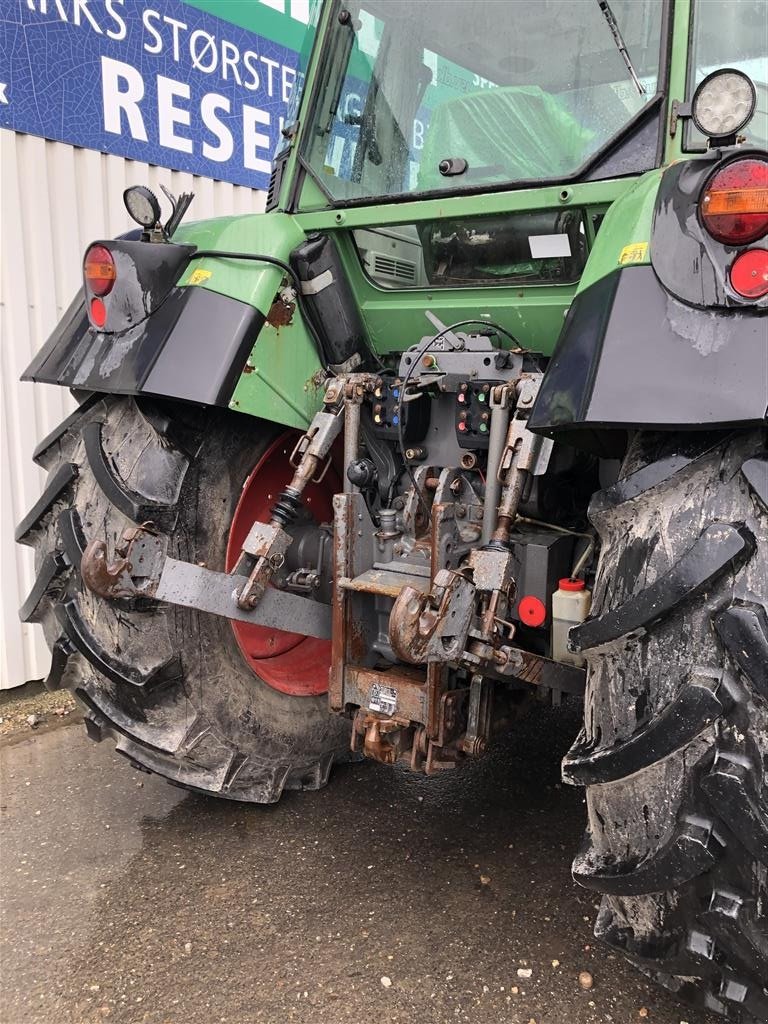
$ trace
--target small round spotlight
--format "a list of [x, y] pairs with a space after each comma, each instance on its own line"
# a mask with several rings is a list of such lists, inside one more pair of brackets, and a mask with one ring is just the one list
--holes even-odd
[[695, 91], [691, 106], [692, 119], [698, 130], [711, 139], [720, 139], [734, 135], [746, 126], [753, 116], [756, 104], [756, 91], [751, 79], [744, 73], [735, 69], [726, 68], [717, 70], [704, 78]]
[[132, 186], [124, 191], [123, 197], [126, 208], [132, 219], [144, 228], [151, 228], [160, 221], [161, 212], [159, 203], [152, 191], [143, 186]]

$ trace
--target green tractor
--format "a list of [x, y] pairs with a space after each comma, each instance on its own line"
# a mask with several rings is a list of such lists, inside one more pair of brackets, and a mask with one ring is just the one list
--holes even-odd
[[21, 617], [43, 625], [53, 653], [48, 688], [71, 687], [95, 739], [109, 738], [133, 765], [194, 791], [257, 804], [277, 801], [284, 789], [319, 789], [337, 762], [364, 757], [430, 774], [478, 758], [509, 721], [537, 706], [584, 698], [584, 725], [562, 765], [566, 782], [587, 788], [588, 828], [573, 877], [602, 896], [595, 933], [680, 997], [741, 1023], [768, 1020], [768, 452], [768, 148], [765, 2], [542, 0], [534, 4], [424, 0], [328, 0], [316, 11], [272, 173], [266, 214], [182, 224], [191, 196], [179, 197], [165, 222], [156, 196], [139, 186], [124, 195], [137, 230], [86, 250], [83, 289], [24, 377], [71, 388], [80, 406], [34, 453], [49, 481], [16, 536], [36, 549], [38, 577]]

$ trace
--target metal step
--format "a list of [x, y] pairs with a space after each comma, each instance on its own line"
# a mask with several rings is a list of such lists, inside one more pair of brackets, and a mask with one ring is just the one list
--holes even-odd
[[[371, 569], [352, 579], [341, 580], [339, 584], [341, 589], [387, 597], [396, 598], [405, 586], [411, 586], [421, 592], [425, 592], [429, 589], [431, 582], [429, 567], [414, 566], [408, 565], [409, 572], [398, 571], [399, 563], [375, 564]], [[398, 569], [390, 567], [398, 565]]]

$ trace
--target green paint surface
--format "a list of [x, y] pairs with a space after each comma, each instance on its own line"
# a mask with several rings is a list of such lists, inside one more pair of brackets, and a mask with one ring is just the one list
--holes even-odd
[[[580, 292], [623, 265], [638, 265], [650, 263], [650, 243], [653, 212], [660, 181], [663, 173], [661, 169], [656, 169], [633, 181], [625, 193], [610, 206], [600, 228], [578, 287]], [[643, 254], [637, 247], [645, 246]]]
[[[296, 51], [300, 50], [307, 31], [307, 25], [256, 0], [184, 0], [189, 6], [210, 14]], [[287, 7], [290, 0], [286, 0]]]
[[[476, 317], [502, 325], [523, 347], [549, 356], [553, 351], [567, 310], [577, 291], [617, 267], [622, 245], [649, 239], [652, 210], [660, 172], [654, 171], [640, 179], [579, 183], [564, 190], [557, 186], [486, 195], [458, 196], [336, 211], [326, 210], [289, 215], [275, 210], [267, 214], [220, 218], [186, 225], [177, 232], [176, 240], [205, 249], [267, 254], [288, 262], [292, 251], [314, 230], [334, 233], [347, 275], [361, 312], [371, 346], [381, 354], [402, 351], [434, 330], [424, 314], [428, 309], [448, 324]], [[378, 287], [365, 274], [351, 237], [351, 228], [456, 218], [569, 206], [585, 207], [588, 216], [606, 214], [580, 283], [391, 290]], [[230, 404], [232, 409], [304, 429], [323, 399], [315, 376], [321, 368], [310, 337], [297, 309], [289, 326], [278, 328], [265, 324], [255, 342], [247, 366], [238, 381]], [[279, 289], [288, 282], [281, 269], [250, 261], [210, 257], [192, 261], [180, 282], [180, 286], [202, 287], [249, 303], [267, 315]]]
[[255, 343], [243, 373], [240, 377], [230, 401], [230, 408], [305, 431], [322, 404], [324, 392], [322, 371], [312, 341], [298, 313], [294, 313], [293, 321], [290, 325], [277, 328], [265, 323]]
[[[313, 231], [333, 233], [372, 347], [382, 354], [400, 352], [434, 331], [424, 312], [429, 309], [447, 324], [474, 317], [500, 323], [527, 349], [549, 356], [557, 342], [567, 309], [577, 293], [624, 265], [649, 263], [653, 209], [663, 169], [656, 169], [638, 177], [424, 199], [404, 198], [344, 208], [331, 208], [327, 198], [309, 176], [305, 177], [295, 215], [275, 211], [262, 215], [223, 218], [182, 227], [176, 237], [201, 248], [271, 255], [288, 262], [292, 251]], [[579, 283], [387, 289], [378, 286], [365, 274], [353, 242], [352, 229], [461, 219], [516, 212], [565, 209], [571, 206], [586, 210], [589, 257]], [[233, 409], [303, 429], [321, 404], [320, 364], [298, 308], [288, 326], [276, 328], [265, 322], [229, 403]], [[289, 283], [280, 269], [254, 262], [209, 258], [193, 261], [180, 283], [185, 286], [203, 287], [254, 305], [266, 316], [281, 286]], [[252, 0], [188, 0], [193, 6], [298, 50], [307, 26]], [[691, 0], [676, 0], [668, 80], [670, 98], [685, 99], [688, 30]], [[283, 178], [279, 205], [286, 206], [298, 170], [297, 145], [293, 145]], [[323, 4], [317, 38], [332, 30], [333, 4]], [[673, 140], [667, 133], [665, 163], [680, 157], [681, 130]], [[319, 75], [320, 51], [315, 47], [308, 68], [308, 85]], [[305, 90], [299, 120], [307, 123], [310, 89]], [[594, 224], [601, 219], [599, 231], [594, 235]]]
[[[583, 182], [565, 186], [557, 185], [478, 194], [413, 200], [398, 197], [398, 201], [339, 209], [305, 210], [302, 200], [302, 212], [295, 216], [306, 230], [327, 230], [403, 224], [429, 220], [451, 219], [500, 213], [561, 208], [567, 205], [587, 205], [611, 203], [631, 187], [635, 179], [619, 179], [605, 181]], [[567, 198], [563, 201], [563, 192]]]
[[[290, 324], [277, 328], [265, 323], [254, 342], [253, 348], [230, 401], [231, 408], [289, 426], [305, 429], [322, 402], [322, 392], [314, 376], [322, 369], [313, 344], [297, 310]], [[186, 225], [177, 232], [175, 239], [205, 249], [269, 255], [288, 263], [291, 251], [306, 237], [295, 218], [278, 212], [268, 214], [220, 218]], [[183, 287], [199, 287], [232, 297], [253, 306], [266, 316], [285, 278], [282, 269], [246, 260], [208, 257], [192, 261], [178, 284]]]
[[[263, 254], [288, 262], [291, 251], [304, 239], [305, 235], [296, 218], [276, 211], [268, 214], [258, 214], [217, 218], [185, 225], [177, 231], [173, 240], [193, 245], [202, 250], [214, 250], [253, 254]], [[264, 315], [268, 313], [284, 275], [281, 269], [256, 261], [208, 257], [192, 261], [179, 283], [182, 287], [189, 285], [194, 274], [202, 271], [211, 273], [201, 286], [248, 303], [261, 311]]]

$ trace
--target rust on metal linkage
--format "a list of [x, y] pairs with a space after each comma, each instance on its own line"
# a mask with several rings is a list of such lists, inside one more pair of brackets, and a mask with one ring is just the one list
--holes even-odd
[[131, 558], [131, 552], [134, 545], [143, 534], [154, 534], [153, 524], [146, 523], [126, 530], [122, 537], [123, 544], [116, 551], [117, 558], [110, 564], [106, 542], [96, 538], [90, 541], [82, 555], [80, 569], [83, 581], [88, 589], [105, 599], [125, 599], [134, 597], [141, 593], [151, 597], [150, 589], [139, 591], [136, 586], [132, 577], [134, 568]]
[[100, 539], [93, 539], [88, 544], [82, 556], [80, 570], [83, 581], [88, 589], [105, 599], [128, 598], [136, 592], [130, 576], [131, 564], [126, 558], [119, 558], [110, 564], [106, 542]]

